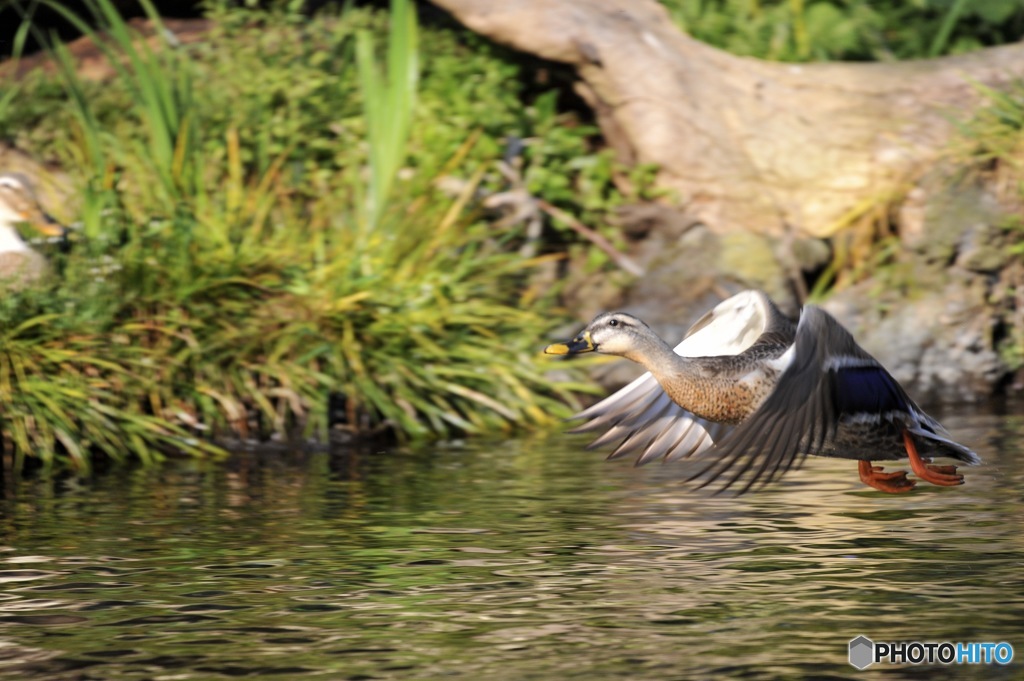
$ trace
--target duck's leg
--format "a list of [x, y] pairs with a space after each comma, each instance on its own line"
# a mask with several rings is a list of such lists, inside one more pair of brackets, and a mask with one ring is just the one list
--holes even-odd
[[922, 459], [917, 451], [911, 435], [908, 430], [903, 430], [903, 437], [912, 471], [921, 479], [936, 485], [945, 486], [953, 486], [963, 484], [964, 480], [963, 475], [957, 474], [955, 466], [928, 465]]
[[860, 479], [866, 484], [874, 488], [887, 493], [899, 493], [908, 492], [914, 489], [915, 482], [907, 479], [907, 471], [899, 471], [884, 473], [881, 466], [872, 466], [870, 461], [858, 461]]

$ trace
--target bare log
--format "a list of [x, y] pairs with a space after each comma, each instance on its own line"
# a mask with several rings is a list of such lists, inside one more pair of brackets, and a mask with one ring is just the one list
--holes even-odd
[[721, 233], [743, 230], [766, 234], [830, 235], [881, 203], [893, 201], [907, 192], [940, 155], [954, 130], [952, 120], [963, 119], [984, 102], [978, 85], [999, 88], [1024, 76], [1024, 45], [1016, 44], [953, 57], [893, 63], [782, 64], [735, 56], [701, 43], [682, 33], [655, 0], [432, 0], [471, 29], [514, 48], [575, 67], [610, 139], [639, 162], [659, 164], [661, 184], [676, 191], [689, 214]]

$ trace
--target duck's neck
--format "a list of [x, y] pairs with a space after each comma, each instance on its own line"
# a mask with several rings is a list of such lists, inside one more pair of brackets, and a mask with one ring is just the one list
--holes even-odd
[[668, 383], [692, 377], [698, 370], [695, 364], [690, 360], [675, 353], [672, 347], [660, 338], [655, 336], [641, 338], [625, 357], [641, 365], [653, 375], [663, 387]]

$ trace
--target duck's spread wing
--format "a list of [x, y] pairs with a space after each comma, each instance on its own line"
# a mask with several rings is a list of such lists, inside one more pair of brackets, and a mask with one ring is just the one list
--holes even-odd
[[614, 459], [638, 452], [637, 466], [661, 458], [670, 461], [689, 457], [709, 448], [731, 428], [701, 419], [673, 402], [650, 373], [646, 373], [628, 385], [573, 417], [588, 420], [570, 432], [606, 431], [587, 447], [592, 449], [620, 442], [608, 458]]
[[782, 359], [788, 362], [774, 390], [758, 410], [719, 443], [708, 464], [689, 479], [701, 479], [700, 487], [715, 485], [719, 493], [735, 487], [740, 494], [770, 482], [801, 463], [808, 454], [818, 454], [833, 438], [840, 419], [844, 415], [871, 420], [888, 419], [917, 409], [901, 387], [876, 360], [858, 346], [852, 337], [834, 318], [818, 308], [808, 306], [801, 315], [794, 345]]

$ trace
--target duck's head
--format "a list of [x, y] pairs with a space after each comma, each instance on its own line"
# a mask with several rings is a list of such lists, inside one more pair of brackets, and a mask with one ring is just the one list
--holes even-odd
[[39, 232], [47, 236], [66, 236], [66, 229], [43, 210], [27, 177], [19, 173], [1, 173], [0, 178], [0, 229], [10, 232], [13, 236], [18, 236], [17, 227], [23, 224], [30, 224]]
[[583, 331], [568, 342], [548, 345], [544, 350], [545, 354], [569, 355], [593, 351], [613, 355], [628, 356], [641, 345], [652, 333], [649, 327], [641, 320], [631, 315], [621, 312], [600, 313]]

